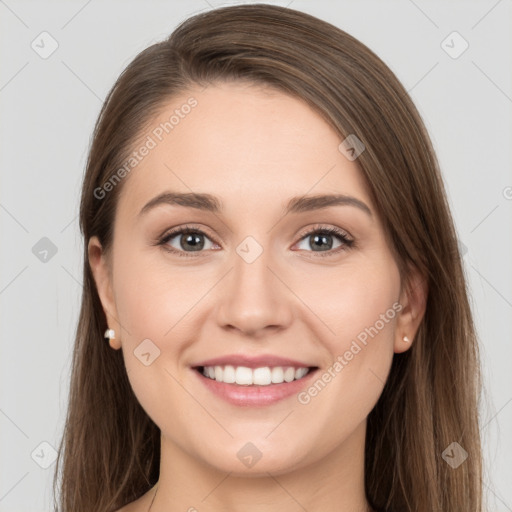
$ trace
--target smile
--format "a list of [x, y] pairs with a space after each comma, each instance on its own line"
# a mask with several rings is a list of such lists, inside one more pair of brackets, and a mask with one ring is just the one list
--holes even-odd
[[271, 368], [267, 366], [264, 367], [252, 368], [241, 366], [236, 367], [231, 365], [220, 366], [205, 366], [199, 368], [203, 375], [210, 379], [228, 384], [234, 384], [248, 386], [252, 385], [261, 386], [267, 386], [273, 384], [281, 384], [285, 382], [289, 383], [295, 380], [300, 380], [309, 373], [310, 368], [304, 367], [298, 368], [290, 367], [276, 366]]
[[222, 399], [232, 405], [245, 407], [270, 406], [290, 397], [295, 396], [309, 386], [312, 380], [318, 371], [318, 367], [300, 367], [296, 368], [284, 366], [248, 368], [250, 367], [228, 365], [224, 366], [217, 365], [213, 366], [201, 366], [193, 368], [193, 372], [211, 394]]

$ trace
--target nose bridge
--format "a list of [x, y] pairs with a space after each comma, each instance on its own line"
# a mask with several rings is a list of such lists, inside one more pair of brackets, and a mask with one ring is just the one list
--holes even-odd
[[236, 254], [233, 254], [233, 269], [228, 279], [228, 284], [222, 296], [218, 321], [225, 326], [230, 326], [245, 332], [254, 334], [259, 330], [269, 327], [283, 327], [288, 324], [292, 317], [290, 300], [286, 295], [286, 289], [270, 269], [274, 266], [272, 256], [268, 247], [264, 248], [254, 237], [247, 237], [236, 247]]

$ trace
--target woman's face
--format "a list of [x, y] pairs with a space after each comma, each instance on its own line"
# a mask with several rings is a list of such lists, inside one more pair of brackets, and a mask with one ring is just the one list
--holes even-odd
[[[152, 122], [135, 148], [137, 161], [126, 177], [117, 207], [109, 275], [96, 238], [91, 239], [90, 259], [110, 327], [116, 329], [116, 345], [122, 349], [129, 378], [137, 399], [162, 432], [165, 442], [203, 463], [233, 473], [286, 472], [337, 454], [351, 454], [351, 442], [363, 443], [366, 418], [380, 396], [395, 352], [406, 350], [402, 337], [415, 335], [406, 326], [407, 298], [401, 295], [400, 275], [358, 164], [339, 150], [342, 140], [319, 115], [302, 102], [282, 93], [240, 83], [225, 83], [192, 90], [172, 99]], [[256, 379], [257, 384], [222, 383], [201, 374], [197, 367], [209, 363], [220, 379]], [[316, 367], [298, 381], [277, 383], [301, 374], [287, 368]], [[145, 206], [163, 194], [179, 194], [161, 201]], [[186, 227], [190, 233], [165, 235]], [[332, 201], [333, 195], [346, 196], [345, 201]]]

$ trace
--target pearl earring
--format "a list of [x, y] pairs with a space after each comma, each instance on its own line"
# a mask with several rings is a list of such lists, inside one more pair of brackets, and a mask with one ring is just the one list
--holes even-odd
[[104, 338], [106, 338], [110, 340], [115, 339], [115, 331], [112, 329], [107, 329], [104, 334]]
[[409, 343], [410, 341], [408, 337], [406, 336], [404, 336], [403, 339], [404, 342]]

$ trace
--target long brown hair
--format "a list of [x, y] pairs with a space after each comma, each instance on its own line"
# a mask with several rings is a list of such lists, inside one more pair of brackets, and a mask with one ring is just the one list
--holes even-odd
[[[287, 8], [261, 4], [229, 6], [193, 16], [181, 24], [169, 38], [142, 51], [123, 72], [107, 96], [97, 122], [85, 172], [80, 209], [80, 225], [84, 240], [83, 294], [73, 356], [68, 411], [53, 483], [61, 492], [57, 504], [63, 512], [113, 511], [143, 495], [159, 479], [160, 431], [139, 404], [130, 386], [121, 351], [113, 351], [102, 337], [107, 325], [88, 261], [87, 247], [89, 239], [96, 234], [106, 252], [111, 248], [116, 206], [123, 180], [101, 199], [96, 193], [123, 164], [140, 135], [165, 102], [193, 85], [209, 85], [216, 81], [241, 80], [270, 86], [309, 103], [340, 135], [340, 141], [354, 133], [367, 148], [356, 160], [368, 184], [404, 280], [411, 268], [417, 268], [429, 283], [425, 314], [410, 350], [394, 356], [391, 371], [378, 402], [368, 417], [365, 456], [365, 491], [373, 509], [397, 512], [482, 512], [482, 460], [478, 413], [481, 380], [478, 347], [458, 243], [436, 157], [420, 115], [395, 75], [371, 50], [339, 28], [307, 14]], [[441, 454], [455, 441], [470, 455], [457, 469], [446, 462]]]

